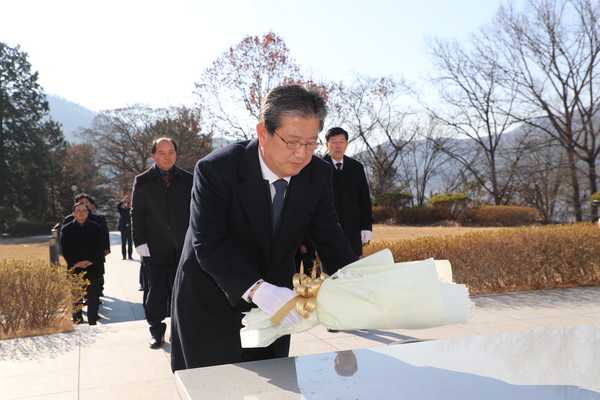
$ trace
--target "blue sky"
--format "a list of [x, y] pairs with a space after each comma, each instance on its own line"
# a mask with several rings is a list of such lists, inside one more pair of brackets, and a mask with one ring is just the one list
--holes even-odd
[[85, 0], [20, 0], [3, 2], [0, 40], [12, 46], [19, 44], [40, 76], [40, 82], [47, 93], [55, 94], [94, 110], [111, 109], [139, 103], [157, 107], [182, 104], [193, 105], [193, 84], [212, 61], [247, 35], [261, 35], [271, 30], [283, 37], [293, 57], [306, 74], [316, 79], [350, 81], [356, 73], [373, 76], [393, 75], [413, 81], [426, 74], [430, 67], [424, 40], [431, 36], [462, 41], [472, 32], [491, 21], [503, 0], [389, 0], [307, 0], [296, 2], [281, 0], [219, 0], [213, 1], [189, 0], [106, 0], [101, 2]]

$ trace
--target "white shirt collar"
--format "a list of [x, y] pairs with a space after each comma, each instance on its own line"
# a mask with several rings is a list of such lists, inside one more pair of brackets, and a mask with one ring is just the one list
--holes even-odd
[[336, 165], [338, 163], [342, 164], [342, 167], [344, 163], [343, 161], [343, 157], [341, 160], [337, 160], [332, 157], [331, 158], [333, 162], [333, 165]]
[[[268, 168], [262, 157], [261, 151], [260, 150], [260, 146], [258, 146], [259, 164], [260, 162], [261, 171], [263, 179], [267, 180], [268, 181], [270, 185], [271, 184], [277, 180], [281, 178], [277, 176], [277, 175]], [[283, 179], [287, 181], [289, 185], [291, 177], [284, 177]]]

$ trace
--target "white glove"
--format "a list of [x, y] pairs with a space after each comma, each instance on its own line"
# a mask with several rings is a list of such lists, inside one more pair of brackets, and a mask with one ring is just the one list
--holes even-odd
[[361, 230], [360, 235], [361, 233], [361, 238], [362, 244], [364, 244], [370, 241], [372, 234], [372, 232], [368, 230]]
[[147, 244], [143, 244], [141, 245], [136, 247], [136, 252], [141, 256], [146, 257], [150, 257], [150, 252], [149, 248]]
[[[264, 281], [256, 290], [253, 295], [252, 301], [262, 310], [272, 316], [293, 298], [299, 295], [288, 288], [275, 286]], [[283, 319], [281, 323], [285, 328], [290, 329], [295, 325], [301, 321], [303, 317], [293, 308]]]

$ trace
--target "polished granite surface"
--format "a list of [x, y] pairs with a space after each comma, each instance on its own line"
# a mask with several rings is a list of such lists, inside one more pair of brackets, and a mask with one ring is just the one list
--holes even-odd
[[600, 324], [591, 324], [499, 334], [431, 341], [309, 355], [289, 358], [194, 369], [176, 372], [177, 386], [183, 399], [228, 399], [254, 400], [277, 399], [486, 399], [600, 399]]

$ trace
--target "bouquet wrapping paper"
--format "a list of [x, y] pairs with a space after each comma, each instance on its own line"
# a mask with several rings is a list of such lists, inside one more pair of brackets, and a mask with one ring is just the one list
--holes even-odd
[[259, 309], [253, 309], [243, 317], [240, 335], [243, 347], [265, 347], [283, 335], [303, 332], [319, 324], [331, 329], [342, 330], [375, 329], [421, 329], [450, 324], [466, 322], [472, 306], [466, 286], [453, 283], [451, 264], [446, 260], [429, 260], [395, 263], [390, 249], [385, 249], [346, 266], [322, 282], [316, 297], [316, 309], [290, 330], [281, 325], [272, 323], [270, 315]]

